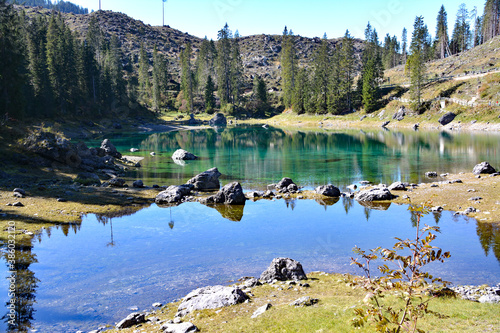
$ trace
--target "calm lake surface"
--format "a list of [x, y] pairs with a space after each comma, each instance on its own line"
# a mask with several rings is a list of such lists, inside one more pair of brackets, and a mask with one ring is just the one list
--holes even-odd
[[[260, 276], [274, 257], [285, 256], [300, 261], [307, 272], [316, 271], [361, 273], [349, 264], [355, 244], [364, 249], [393, 245], [394, 237], [409, 238], [415, 234], [415, 219], [405, 206], [389, 205], [366, 207], [351, 199], [321, 201], [305, 200], [248, 201], [244, 207], [209, 207], [193, 202], [170, 208], [153, 205], [132, 215], [113, 218], [98, 216], [86, 216], [81, 225], [47, 230], [19, 253], [18, 278], [22, 283], [21, 297], [25, 305], [20, 311], [22, 324], [18, 327], [36, 329], [40, 332], [67, 332], [86, 331], [121, 320], [137, 306], [140, 311], [150, 309], [152, 303], [172, 301], [201, 286], [227, 283], [243, 276]], [[231, 181], [240, 181], [245, 190], [260, 190], [286, 176], [308, 189], [331, 182], [343, 189], [348, 185], [364, 180], [387, 183], [397, 181], [422, 182], [426, 171], [458, 173], [464, 171], [470, 172], [476, 163], [486, 160], [496, 166], [500, 165], [499, 134], [485, 134], [425, 132], [352, 131], [332, 132], [298, 132], [249, 127], [240, 128], [148, 134], [109, 138], [126, 155], [130, 148], [140, 148], [138, 155], [144, 156], [141, 170], [129, 173], [128, 179], [143, 179], [147, 186], [181, 184], [193, 176], [215, 166], [221, 171], [223, 185]], [[457, 284], [495, 284], [500, 282], [500, 227], [445, 213], [425, 215], [423, 223], [440, 226], [442, 231], [434, 244], [452, 253], [452, 257], [444, 264], [430, 266], [431, 272]], [[202, 159], [181, 165], [175, 164], [169, 157], [179, 147], [197, 154]], [[0, 281], [0, 300], [6, 305], [8, 284], [6, 278]], [[3, 256], [0, 276], [7, 277], [9, 273]], [[87, 142], [88, 146], [98, 146], [101, 141]], [[3, 321], [0, 331], [7, 331], [7, 325]], [[5, 306], [2, 315], [8, 311]]]

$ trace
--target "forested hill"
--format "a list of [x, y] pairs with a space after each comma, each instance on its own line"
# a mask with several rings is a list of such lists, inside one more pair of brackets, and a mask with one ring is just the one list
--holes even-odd
[[49, 0], [7, 0], [7, 3], [21, 5], [29, 7], [37, 7], [54, 10], [65, 13], [82, 14], [88, 14], [88, 9], [79, 6], [73, 3], [66, 1], [60, 1], [54, 4]]
[[[110, 11], [100, 11], [87, 15], [62, 15], [71, 30], [75, 31], [81, 37], [86, 36], [91, 17], [95, 16], [108, 39], [113, 35], [119, 38], [124, 54], [129, 58], [138, 59], [142, 41], [151, 58], [154, 46], [169, 59], [171, 73], [175, 81], [179, 81], [180, 65], [180, 53], [187, 43], [191, 43], [194, 53], [198, 55], [203, 39], [175, 29], [168, 26], [163, 27], [147, 25], [124, 14]], [[255, 35], [251, 36], [240, 37], [239, 41], [245, 78], [245, 82], [251, 85], [253, 77], [257, 75], [263, 77], [270, 88], [279, 90], [280, 72], [279, 54], [282, 48], [282, 40], [280, 35]], [[321, 42], [320, 38], [310, 38], [297, 36], [296, 48], [298, 58], [302, 60], [301, 65], [308, 66], [311, 61]], [[354, 46], [356, 57], [360, 59], [364, 43], [360, 40], [355, 40]], [[340, 42], [340, 38], [327, 40], [332, 47]], [[45, 15], [50, 15], [46, 11]]]

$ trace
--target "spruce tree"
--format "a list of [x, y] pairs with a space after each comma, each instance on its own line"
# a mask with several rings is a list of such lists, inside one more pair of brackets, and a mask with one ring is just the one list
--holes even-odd
[[[231, 77], [231, 85], [232, 89], [231, 91], [233, 104], [238, 105], [241, 103], [240, 99], [242, 90], [243, 80], [242, 82], [243, 76], [243, 65], [241, 57], [240, 49], [239, 44], [239, 37], [232, 38], [231, 53], [231, 71], [230, 69]], [[235, 36], [239, 36], [238, 34]]]
[[469, 12], [467, 9], [465, 4], [461, 4], [458, 11], [454, 28], [452, 38], [452, 42], [456, 53], [464, 52], [469, 49], [470, 44], [472, 36], [469, 20]]
[[324, 114], [328, 112], [329, 81], [331, 68], [330, 65], [330, 47], [327, 39], [323, 37], [319, 48], [314, 59], [314, 87], [316, 110], [319, 114]]
[[402, 40], [401, 38], [402, 43], [401, 48], [401, 58], [402, 56], [401, 62], [406, 65], [407, 55], [408, 42], [407, 35], [407, 29], [405, 28], [403, 28], [402, 35]]
[[362, 72], [358, 84], [358, 89], [361, 95], [362, 100], [362, 104], [366, 112], [370, 113], [376, 110], [380, 94], [380, 90], [379, 85], [383, 77], [383, 68], [379, 42], [377, 32], [371, 26], [369, 22], [368, 24], [365, 33], [366, 46], [362, 56]]
[[310, 96], [310, 84], [307, 70], [303, 68], [299, 68], [297, 72], [296, 81], [293, 93], [292, 99], [293, 111], [297, 114], [302, 114], [311, 111]]
[[491, 39], [500, 34], [500, 0], [487, 0], [485, 4], [483, 17], [482, 20], [482, 33], [484, 41], [485, 42]]
[[161, 102], [166, 98], [167, 94], [168, 76], [168, 66], [167, 61], [163, 55], [159, 53], [156, 44], [153, 53], [153, 107], [155, 111], [159, 111], [160, 107], [165, 103]]
[[440, 59], [444, 59], [448, 54], [448, 48], [449, 50], [448, 43], [449, 45], [448, 31], [447, 14], [444, 5], [442, 5], [437, 17], [436, 37], [437, 49]]
[[282, 38], [282, 48], [280, 57], [281, 59], [281, 71], [283, 95], [283, 102], [286, 108], [290, 108], [292, 105], [292, 97], [294, 92], [295, 86], [295, 81], [297, 73], [298, 67], [298, 61], [296, 51], [295, 40], [295, 36], [288, 31], [287, 27], [285, 27]]
[[151, 85], [150, 80], [149, 69], [150, 65], [148, 56], [143, 42], [141, 42], [139, 57], [139, 95], [143, 102], [147, 104], [149, 101], [151, 93]]
[[229, 27], [226, 23], [223, 29], [218, 32], [217, 51], [217, 69], [218, 87], [219, 97], [221, 102], [221, 106], [224, 106], [229, 103], [233, 103], [232, 96], [233, 89], [232, 86], [231, 63], [232, 50], [231, 45], [232, 33]]
[[342, 40], [342, 45], [340, 51], [339, 58], [340, 78], [341, 76], [340, 83], [341, 87], [340, 88], [342, 96], [341, 111], [344, 112], [352, 112], [352, 93], [353, 87], [356, 68], [355, 57], [354, 43], [354, 39], [347, 30]]
[[416, 111], [420, 111], [421, 105], [421, 98], [422, 88], [425, 77], [426, 66], [425, 65], [425, 56], [426, 34], [427, 27], [424, 23], [424, 17], [420, 16], [415, 18], [414, 29], [410, 49], [410, 55], [406, 66], [407, 72], [410, 76], [411, 84], [410, 90], [412, 99], [412, 108]]
[[213, 114], [216, 104], [215, 96], [214, 95], [215, 89], [215, 85], [214, 83], [211, 75], [208, 75], [205, 86], [204, 96], [205, 108], [205, 112], [209, 114]]
[[194, 107], [194, 97], [195, 89], [194, 74], [192, 68], [191, 58], [192, 54], [192, 48], [191, 43], [188, 42], [185, 47], [181, 52], [180, 59], [181, 57], [181, 90], [182, 88], [184, 98], [187, 102], [189, 111], [193, 113]]
[[208, 80], [208, 76], [212, 76], [212, 81], [215, 76], [215, 69], [216, 49], [213, 41], [209, 41], [206, 36], [201, 44], [199, 52], [195, 63], [198, 86], [200, 90], [205, 88]]

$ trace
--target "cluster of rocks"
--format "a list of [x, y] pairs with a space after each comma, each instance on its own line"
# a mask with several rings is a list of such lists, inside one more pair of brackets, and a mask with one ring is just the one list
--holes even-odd
[[[146, 318], [150, 313], [140, 313], [136, 312], [132, 313], [115, 325], [117, 329], [123, 329], [128, 328], [145, 323], [148, 321], [156, 324], [160, 324], [160, 330], [164, 332], [181, 333], [195, 332], [199, 330], [193, 323], [187, 322], [183, 322], [182, 318], [193, 311], [211, 309], [216, 309], [231, 306], [245, 302], [250, 302], [253, 296], [251, 288], [267, 283], [275, 285], [280, 281], [287, 284], [290, 289], [297, 285], [306, 288], [310, 286], [306, 283], [301, 283], [302, 280], [308, 280], [302, 266], [299, 262], [289, 258], [275, 258], [270, 265], [261, 275], [259, 279], [248, 277], [240, 279], [241, 283], [233, 286], [224, 286], [220, 285], [203, 287], [194, 290], [184, 297], [178, 307], [174, 319], [161, 322], [157, 317]], [[290, 306], [311, 306], [318, 303], [320, 300], [305, 296], [290, 303]], [[272, 304], [268, 303], [259, 308], [252, 314], [251, 318], [255, 318], [272, 308]]]
[[466, 286], [460, 286], [452, 287], [451, 290], [458, 295], [463, 299], [481, 303], [500, 303], [500, 282], [497, 286], [493, 287]]
[[292, 179], [285, 177], [279, 183], [275, 185], [275, 188], [278, 193], [285, 194], [290, 194], [299, 193], [300, 191], [299, 187], [294, 183]]

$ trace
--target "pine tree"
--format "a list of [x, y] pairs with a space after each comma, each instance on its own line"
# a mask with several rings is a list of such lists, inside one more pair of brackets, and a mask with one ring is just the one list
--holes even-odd
[[436, 37], [437, 49], [438, 50], [440, 59], [444, 59], [448, 54], [448, 43], [449, 45], [448, 31], [447, 14], [444, 5], [442, 5], [437, 17]]
[[341, 70], [340, 76], [341, 90], [343, 97], [343, 101], [341, 106], [342, 111], [348, 112], [352, 112], [352, 91], [354, 82], [355, 70], [356, 66], [355, 61], [354, 38], [350, 34], [347, 29], [342, 41], [342, 46], [340, 50], [339, 61], [339, 66]]
[[208, 76], [215, 77], [215, 66], [216, 54], [217, 52], [213, 41], [209, 41], [206, 37], [202, 42], [196, 61], [195, 65], [196, 69], [196, 81], [198, 82], [198, 86], [200, 90], [205, 88], [208, 80]]
[[500, 0], [487, 0], [485, 4], [483, 17], [482, 20], [482, 33], [484, 41], [485, 42], [491, 39], [500, 34]]
[[377, 32], [371, 26], [369, 22], [368, 24], [365, 33], [366, 46], [362, 58], [362, 72], [358, 84], [358, 89], [360, 92], [363, 106], [366, 112], [370, 113], [376, 110], [380, 96], [380, 90], [379, 85], [383, 77], [383, 68]]
[[159, 53], [156, 44], [153, 53], [153, 83], [152, 87], [153, 99], [153, 107], [155, 111], [159, 111], [160, 107], [165, 103], [162, 103], [167, 94], [168, 74], [168, 68], [167, 61], [162, 54]]
[[232, 97], [233, 88], [232, 87], [231, 62], [231, 49], [232, 51], [231, 44], [232, 33], [227, 24], [218, 32], [217, 53], [217, 68], [218, 88], [219, 96], [221, 103], [221, 107], [227, 104], [233, 102]]
[[268, 96], [266, 84], [264, 80], [259, 76], [255, 76], [253, 83], [253, 94], [256, 105], [255, 115], [259, 117], [264, 116], [269, 107], [268, 100]]
[[297, 62], [298, 62], [296, 51], [295, 41], [295, 37], [293, 34], [289, 33], [287, 27], [285, 27], [282, 38], [281, 64], [281, 71], [283, 94], [283, 102], [286, 108], [292, 107], [292, 98], [295, 86], [295, 80], [297, 73], [298, 66]]
[[26, 65], [24, 55], [24, 51], [22, 28], [17, 14], [11, 5], [6, 4], [5, 0], [0, 0], [0, 116], [2, 120], [6, 117], [11, 117], [18, 118], [22, 117], [24, 112], [23, 97], [23, 89], [26, 84]]
[[417, 111], [420, 111], [422, 86], [424, 81], [426, 68], [425, 63], [425, 51], [427, 28], [421, 15], [415, 19], [414, 28], [410, 49], [410, 55], [407, 64], [407, 73], [409, 73], [411, 81], [411, 86], [410, 90], [413, 102], [412, 103], [412, 108]]
[[484, 17], [478, 16], [475, 21], [474, 36], [474, 47], [479, 45], [483, 44], [484, 40], [483, 31], [483, 18]]
[[401, 61], [404, 65], [406, 63], [407, 57], [407, 51], [408, 43], [407, 34], [407, 30], [408, 29], [404, 28], [402, 34], [402, 38], [401, 53], [402, 57]]
[[293, 111], [297, 114], [302, 114], [311, 111], [310, 102], [311, 98], [310, 97], [310, 85], [307, 70], [303, 68], [299, 68], [297, 72], [296, 80], [292, 98]]
[[189, 111], [192, 113], [194, 109], [194, 100], [195, 86], [194, 75], [192, 67], [191, 59], [192, 53], [192, 48], [191, 43], [188, 42], [185, 47], [181, 52], [180, 59], [181, 57], [181, 90], [182, 88], [184, 98], [187, 102]]
[[144, 101], [142, 102], [148, 103], [150, 98], [151, 92], [151, 87], [149, 71], [150, 64], [149, 62], [149, 58], [145, 49], [143, 41], [141, 43], [139, 58], [139, 92], [140, 98]]
[[216, 104], [215, 96], [214, 95], [215, 89], [215, 85], [214, 83], [211, 75], [208, 75], [205, 86], [204, 96], [205, 106], [205, 112], [209, 114], [213, 114]]
[[[232, 38], [231, 63], [231, 74], [232, 100], [234, 105], [239, 105], [242, 89], [243, 65], [239, 45], [239, 37]], [[240, 36], [237, 33], [236, 36]]]
[[470, 42], [472, 37], [469, 20], [469, 13], [467, 9], [465, 4], [461, 4], [458, 11], [454, 28], [452, 38], [452, 42], [456, 53], [464, 52], [469, 49]]
[[323, 38], [320, 46], [318, 50], [314, 59], [314, 90], [315, 96], [316, 112], [323, 114], [328, 112], [329, 81], [331, 68], [330, 65], [330, 47], [327, 39]]

